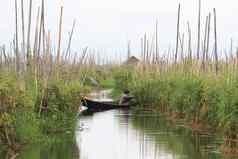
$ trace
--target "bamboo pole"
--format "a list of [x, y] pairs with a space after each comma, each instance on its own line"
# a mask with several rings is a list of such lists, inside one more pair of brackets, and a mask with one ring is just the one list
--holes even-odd
[[189, 22], [187, 22], [188, 32], [188, 56], [191, 61], [192, 59], [192, 54], [191, 41], [191, 30]]
[[205, 65], [206, 53], [206, 47], [207, 41], [206, 43], [207, 39], [207, 34], [208, 30], [207, 32], [208, 28], [207, 30], [208, 26], [208, 15], [206, 18], [205, 28], [205, 32], [203, 45], [202, 60], [202, 71], [205, 71], [206, 67]]
[[158, 46], [158, 21], [156, 18], [156, 37], [155, 44], [156, 42], [155, 46], [156, 48], [155, 59], [156, 64], [157, 63], [159, 59], [159, 55]]
[[199, 60], [200, 56], [200, 38], [201, 24], [201, 0], [199, 0], [198, 16], [198, 32], [197, 47], [197, 60]]
[[144, 54], [144, 42], [142, 37], [141, 39], [141, 60], [143, 60]]
[[151, 42], [150, 47], [148, 53], [149, 51], [149, 57], [148, 55], [149, 58], [149, 62], [150, 60], [153, 64], [154, 63], [156, 59], [155, 60], [156, 54], [156, 52], [154, 52], [153, 48], [154, 50], [155, 39], [155, 35], [153, 35], [151, 39]]
[[57, 64], [61, 63], [60, 62], [60, 60], [61, 52], [60, 54], [61, 50], [61, 40], [62, 26], [62, 22], [63, 18], [62, 20], [63, 16], [63, 6], [61, 6], [60, 13], [60, 19], [59, 26], [58, 37], [58, 41], [57, 56]]
[[28, 22], [28, 26], [27, 41], [27, 66], [31, 65], [30, 64], [30, 44], [31, 30], [31, 23], [32, 9], [32, 0], [30, 0], [29, 7], [29, 13]]
[[72, 35], [73, 37], [74, 29], [76, 24], [76, 20], [74, 20], [73, 24], [70, 35], [69, 34], [69, 39], [68, 46], [66, 51], [65, 60], [66, 60], [70, 53], [71, 47]]
[[[83, 49], [83, 53], [80, 59], [79, 64], [81, 66], [86, 58], [88, 50], [88, 47], [87, 47]], [[76, 60], [76, 59], [75, 58], [75, 60]]]
[[230, 42], [230, 54], [232, 58], [233, 56], [233, 39], [231, 37]]
[[180, 32], [179, 34], [180, 20], [180, 5], [179, 3], [178, 12], [177, 25], [177, 31], [176, 42], [176, 46], [175, 59], [175, 65], [177, 62], [178, 50], [179, 40], [179, 36]]
[[36, 22], [35, 33], [34, 48], [34, 60], [36, 60], [37, 55], [36, 57], [37, 53], [38, 43], [39, 34], [38, 36], [39, 28], [39, 21], [40, 7], [38, 7], [37, 14]]
[[217, 44], [217, 26], [216, 21], [217, 23], [216, 18], [216, 9], [214, 8], [213, 12], [214, 10], [214, 38], [215, 42], [214, 46], [215, 44], [214, 48], [215, 62], [215, 70], [217, 76], [218, 73], [218, 68], [219, 70], [218, 63], [218, 59]]
[[24, 2], [25, 1], [21, 0], [21, 11], [22, 25], [22, 53], [25, 59], [25, 25], [24, 10]]
[[39, 27], [40, 25], [38, 36], [38, 44], [37, 48], [38, 46], [36, 58], [37, 63], [35, 64], [38, 64], [38, 60], [40, 55], [41, 47], [41, 43], [42, 29], [42, 12], [43, 10], [41, 6], [41, 14], [40, 19], [40, 23]]
[[45, 29], [45, 2], [44, 1], [46, 0], [42, 0], [42, 10], [41, 15], [42, 25], [41, 23], [42, 27], [42, 43], [43, 47], [42, 45], [43, 55], [44, 55], [46, 51], [46, 47], [45, 49], [46, 44], [45, 44], [47, 40], [45, 34], [46, 34]]
[[45, 61], [46, 59], [46, 64], [48, 75], [49, 77], [49, 74], [50, 70], [49, 72], [50, 64], [51, 50], [50, 51], [51, 45], [51, 35], [50, 31], [48, 31], [47, 42], [46, 57]]
[[5, 63], [10, 64], [8, 62], [8, 58], [6, 54], [6, 46], [4, 44], [2, 47], [2, 52], [4, 57]]
[[[37, 93], [38, 87], [38, 77], [40, 73], [40, 58], [41, 44], [41, 40], [43, 40], [43, 43], [45, 39], [44, 38], [44, 0], [40, 1], [42, 2], [41, 5], [41, 14], [40, 23], [40, 27], [38, 35], [39, 36], [38, 43], [38, 47], [37, 54], [35, 58], [36, 58], [35, 61], [35, 83], [36, 91]], [[40, 117], [41, 110], [42, 108], [40, 104], [39, 115]], [[44, 43], [43, 44], [43, 51], [44, 49]], [[43, 33], [43, 37], [42, 35]]]
[[144, 39], [144, 57], [143, 55], [144, 60], [142, 61], [146, 62], [146, 58], [147, 46], [147, 39], [146, 34], [145, 32]]
[[149, 61], [149, 39], [147, 39], [147, 44], [146, 57], [146, 62], [148, 65]]
[[130, 47], [131, 43], [129, 39], [128, 44], [127, 48], [128, 46], [127, 51], [127, 59], [128, 61], [131, 55], [131, 45]]
[[211, 13], [209, 13], [208, 20], [207, 33], [207, 38], [206, 51], [206, 62], [208, 62], [209, 58], [209, 49], [210, 35], [210, 27], [211, 17]]
[[43, 109], [44, 107], [45, 109], [48, 105], [46, 103], [48, 99], [48, 90], [47, 88], [48, 82], [50, 75], [50, 53], [51, 55], [50, 50], [50, 43], [51, 39], [50, 32], [49, 30], [48, 33], [46, 41], [46, 53], [44, 57], [43, 55], [43, 58], [44, 62], [43, 60], [44, 66], [42, 67], [43, 69], [43, 84], [42, 95], [40, 104], [40, 108], [38, 114], [40, 116]]
[[20, 63], [19, 59], [20, 60], [19, 56], [19, 52], [18, 39], [18, 9], [17, 0], [15, 0], [15, 48], [16, 64], [16, 68], [17, 78], [19, 78], [20, 74]]
[[183, 62], [184, 58], [184, 34], [182, 34], [182, 39], [180, 39], [181, 41], [181, 59]]

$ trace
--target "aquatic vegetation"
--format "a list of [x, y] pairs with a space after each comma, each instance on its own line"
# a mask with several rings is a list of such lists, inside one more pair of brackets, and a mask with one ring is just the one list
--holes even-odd
[[[73, 34], [74, 24], [69, 39], [67, 51], [63, 52], [61, 49], [61, 35], [63, 12], [63, 6], [61, 6], [60, 15], [57, 50], [52, 49], [51, 32], [46, 33], [47, 27], [44, 22], [45, 18], [45, 5], [44, 0], [39, 8], [36, 20], [34, 42], [30, 42], [31, 37], [32, 5], [32, 0], [29, 4], [29, 18], [28, 20], [29, 26], [27, 34], [27, 44], [25, 41], [24, 36], [19, 39], [19, 32], [18, 1], [15, 1], [15, 24], [16, 28], [13, 45], [10, 49], [6, 49], [5, 45], [0, 46], [0, 51], [1, 55], [0, 62], [0, 144], [14, 147], [19, 144], [29, 143], [47, 140], [50, 135], [58, 133], [69, 134], [73, 135], [79, 105], [82, 96], [90, 90], [91, 86], [87, 81], [88, 78], [100, 79], [100, 73], [95, 68], [95, 58], [87, 53], [87, 48], [85, 48], [80, 56], [72, 56], [70, 47]], [[22, 25], [26, 21], [22, 16]], [[24, 10], [24, 6], [22, 3], [22, 14]], [[22, 44], [22, 48], [18, 49], [20, 44]], [[24, 29], [21, 33], [24, 35]]]
[[[20, 89], [17, 81], [13, 76], [5, 74], [0, 74], [0, 95], [1, 99], [0, 120], [0, 142], [10, 144], [8, 145], [13, 145], [17, 142], [18, 143], [25, 143], [41, 141], [50, 134], [60, 132], [73, 134], [76, 121], [76, 116], [80, 102], [82, 93], [88, 92], [89, 88], [81, 85], [79, 81], [71, 81], [67, 82], [59, 80], [54, 80], [50, 81], [43, 94], [42, 87], [38, 87], [38, 92], [35, 94], [36, 90], [33, 84], [29, 83], [25, 89]], [[43, 106], [44, 108], [40, 113], [38, 109]]]
[[[104, 65], [102, 66], [100, 61], [96, 62], [95, 54], [89, 54], [86, 46], [81, 54], [71, 52], [71, 41], [75, 25], [74, 21], [68, 42], [67, 49], [64, 53], [61, 49], [63, 13], [64, 6], [60, 6], [59, 25], [58, 31], [57, 50], [52, 49], [51, 32], [45, 33], [49, 29], [45, 25], [45, 5], [43, 0], [38, 10], [36, 21], [36, 25], [31, 25], [32, 4], [32, 0], [30, 0], [29, 9], [29, 26], [27, 36], [27, 44], [25, 45], [25, 34], [24, 27], [22, 27], [22, 42], [19, 38], [19, 21], [17, 0], [15, 0], [15, 33], [13, 47], [6, 51], [5, 45], [0, 47], [1, 56], [0, 62], [0, 142], [11, 146], [17, 143], [26, 143], [33, 142], [46, 137], [50, 134], [59, 133], [73, 134], [73, 130], [75, 125], [77, 111], [80, 104], [81, 96], [88, 92], [91, 87], [114, 88], [112, 95], [117, 96], [125, 89], [130, 89], [140, 107], [145, 109], [149, 107], [161, 112], [175, 119], [182, 119], [191, 126], [197, 127], [199, 130], [205, 128], [209, 130], [217, 130], [223, 133], [225, 140], [225, 144], [232, 148], [237, 148], [238, 128], [238, 81], [237, 74], [238, 54], [233, 55], [232, 48], [230, 58], [227, 54], [225, 59], [218, 57], [217, 35], [216, 28], [216, 8], [213, 9], [213, 14], [214, 26], [212, 27], [214, 34], [214, 50], [210, 52], [209, 47], [211, 22], [211, 13], [207, 16], [205, 30], [204, 40], [201, 44], [201, 1], [199, 1], [199, 21], [197, 47], [196, 55], [193, 54], [191, 44], [191, 29], [188, 21], [188, 51], [184, 47], [184, 36], [180, 31], [180, 14], [181, 8], [179, 3], [178, 11], [176, 45], [175, 52], [168, 51], [168, 54], [160, 55], [158, 44], [158, 22], [156, 22], [156, 31], [151, 43], [149, 38], [146, 33], [141, 39], [141, 61], [131, 62], [127, 62], [120, 66]], [[31, 26], [35, 26], [35, 37], [31, 37]], [[128, 48], [128, 60], [130, 57], [130, 42]], [[26, 23], [23, 15], [22, 17], [22, 24]], [[31, 46], [30, 39], [35, 39]], [[24, 8], [22, 3], [22, 13]], [[199, 47], [203, 45], [203, 50]]]
[[[238, 131], [237, 126], [238, 116], [237, 112], [238, 108], [237, 96], [238, 96], [237, 78], [232, 78], [225, 73], [220, 73], [220, 76], [215, 76], [210, 73], [198, 73], [200, 74], [185, 72], [175, 72], [171, 70], [165, 73], [157, 73], [151, 74], [147, 72], [140, 72], [136, 70], [133, 72], [129, 71], [131, 77], [127, 80], [127, 84], [138, 102], [140, 107], [147, 109], [147, 107], [152, 107], [156, 110], [169, 115], [170, 117], [183, 119], [187, 123], [193, 128], [200, 131], [217, 131], [222, 132], [225, 138], [225, 144], [227, 141], [232, 148], [236, 143]], [[128, 71], [123, 69], [120, 71]], [[121, 74], [126, 74], [125, 72]], [[123, 85], [121, 84], [117, 86]]]

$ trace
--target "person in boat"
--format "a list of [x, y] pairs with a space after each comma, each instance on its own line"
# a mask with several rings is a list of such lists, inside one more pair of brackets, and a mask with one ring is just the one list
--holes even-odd
[[130, 102], [133, 98], [133, 97], [128, 94], [130, 94], [129, 90], [125, 90], [121, 96], [119, 101], [119, 105], [123, 105], [128, 106]]

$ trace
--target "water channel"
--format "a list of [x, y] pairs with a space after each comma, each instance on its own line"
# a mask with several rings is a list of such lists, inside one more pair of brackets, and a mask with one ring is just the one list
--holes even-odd
[[80, 116], [75, 131], [75, 142], [70, 142], [67, 138], [61, 137], [62, 142], [50, 145], [34, 145], [30, 146], [20, 153], [17, 159], [229, 159], [226, 157], [222, 157], [218, 150], [218, 144], [220, 141], [219, 137], [197, 134], [185, 128], [180, 124], [176, 124], [168, 122], [164, 118], [155, 113], [145, 112], [136, 113], [131, 110], [111, 110], [108, 111], [97, 113], [87, 116]]

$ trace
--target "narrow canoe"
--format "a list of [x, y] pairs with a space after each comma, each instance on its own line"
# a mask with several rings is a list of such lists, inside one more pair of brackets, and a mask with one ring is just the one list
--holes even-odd
[[102, 102], [92, 100], [87, 98], [83, 98], [81, 102], [83, 106], [87, 107], [88, 109], [89, 110], [95, 112], [104, 111], [114, 109], [124, 108], [128, 108], [131, 106], [127, 105], [120, 105], [116, 104], [113, 102], [102, 101]]

